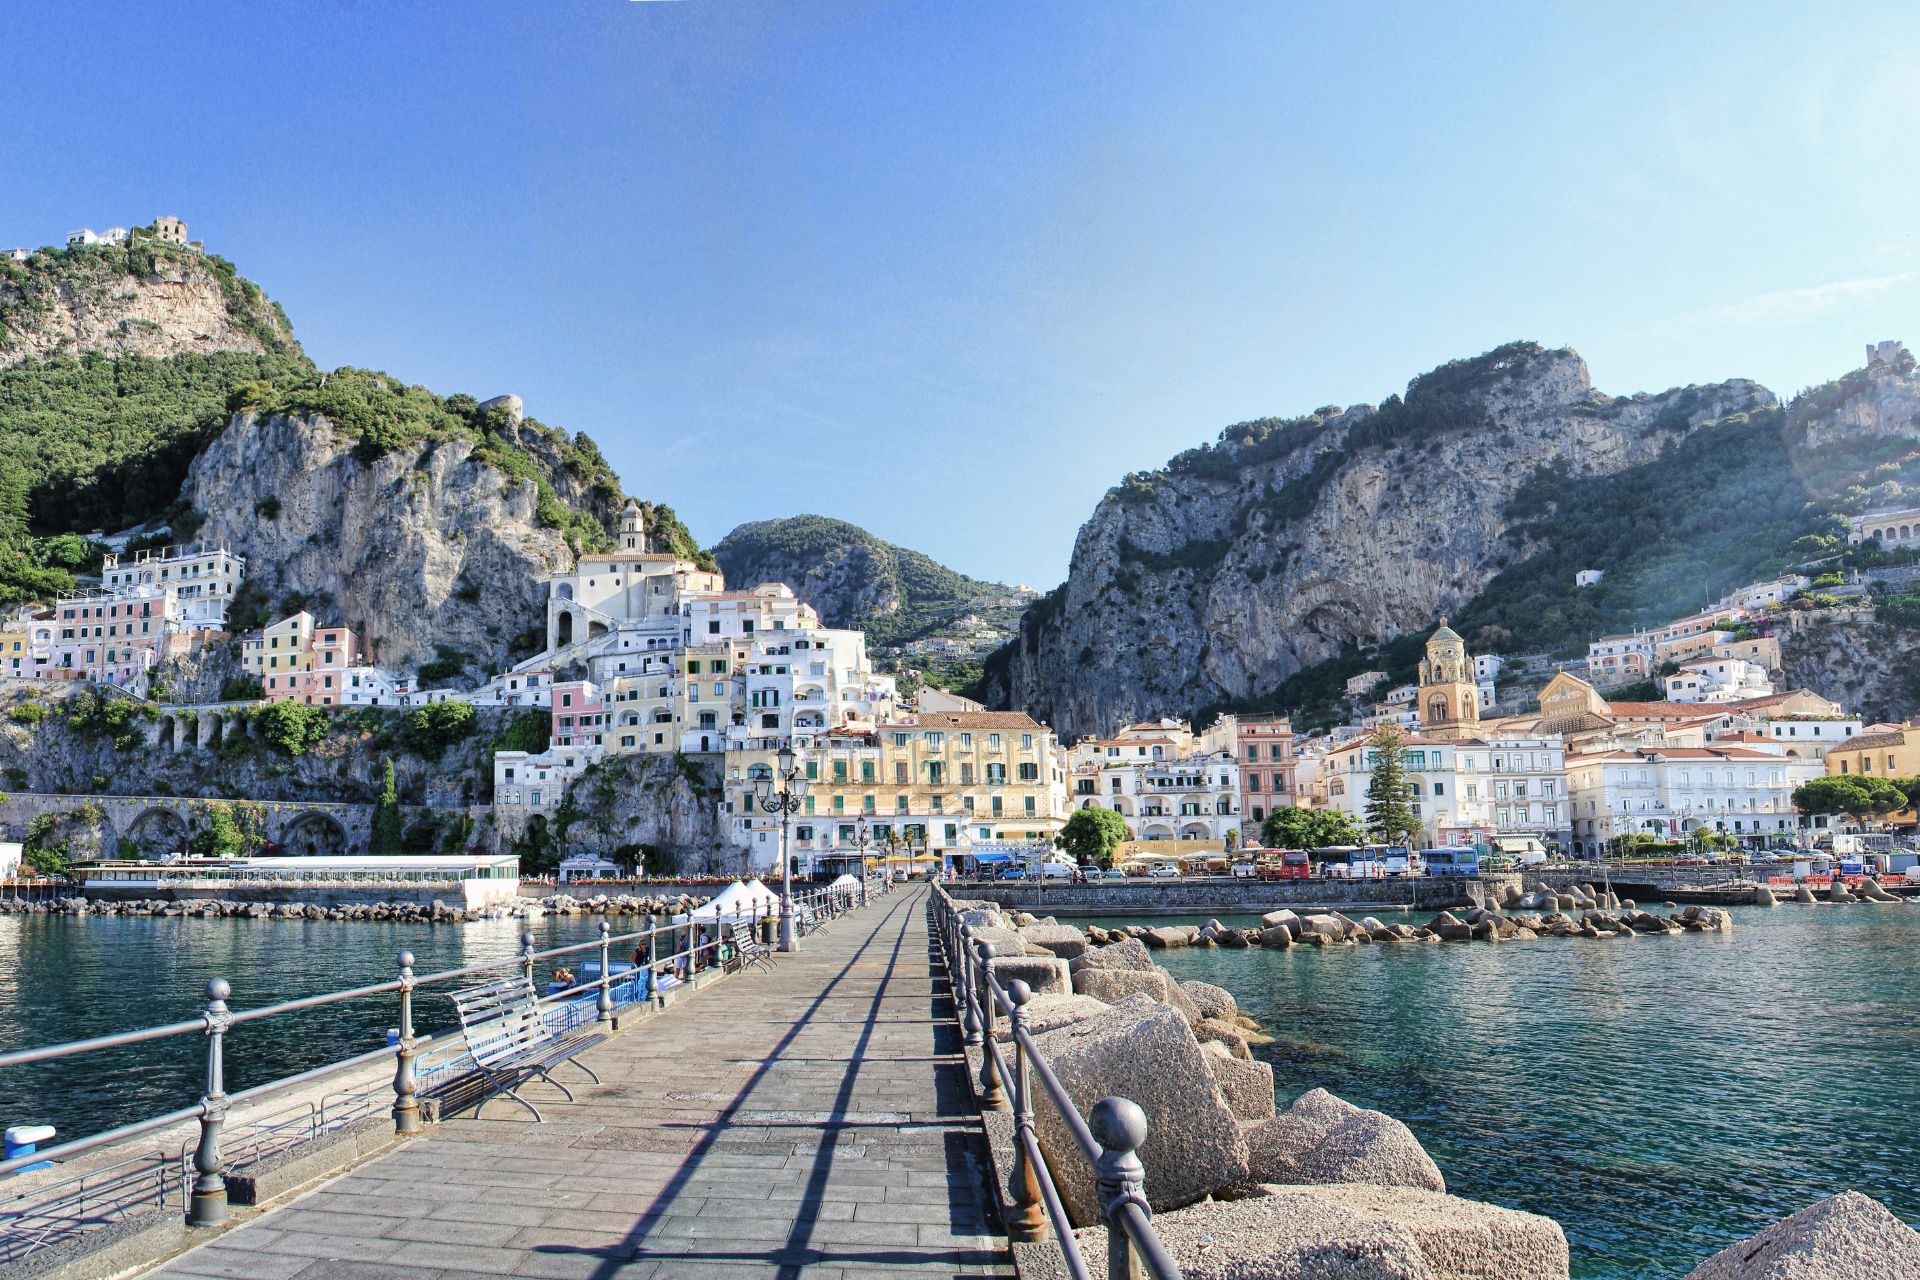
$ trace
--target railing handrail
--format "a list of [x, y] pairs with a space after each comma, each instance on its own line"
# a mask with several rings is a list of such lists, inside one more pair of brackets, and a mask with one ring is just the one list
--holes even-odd
[[[980, 1093], [983, 1104], [996, 1109], [1012, 1094], [1016, 1172], [1021, 1215], [1013, 1225], [1036, 1241], [1042, 1237], [1041, 1211], [1051, 1224], [1068, 1273], [1076, 1280], [1091, 1280], [1051, 1169], [1039, 1144], [1032, 1120], [1030, 1078], [1035, 1074], [1076, 1145], [1096, 1170], [1097, 1198], [1107, 1225], [1108, 1277], [1133, 1276], [1132, 1261], [1137, 1259], [1156, 1280], [1182, 1280], [1182, 1274], [1153, 1227], [1144, 1195], [1144, 1170], [1136, 1153], [1146, 1134], [1146, 1118], [1137, 1105], [1123, 1098], [1108, 1098], [1095, 1105], [1095, 1120], [1084, 1118], [1033, 1040], [1024, 1009], [1031, 995], [1025, 983], [1016, 980], [1011, 990], [999, 983], [983, 953], [975, 955], [971, 928], [957, 925], [957, 911], [949, 893], [936, 882], [929, 901], [966, 1043], [981, 1045]], [[993, 1028], [995, 1008], [1005, 1009], [1016, 1062], [1010, 1069]]]

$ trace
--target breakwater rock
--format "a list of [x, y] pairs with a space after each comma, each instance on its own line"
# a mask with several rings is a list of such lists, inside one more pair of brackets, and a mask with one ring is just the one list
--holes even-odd
[[1462, 912], [1442, 911], [1424, 926], [1384, 922], [1370, 915], [1357, 921], [1340, 912], [1301, 914], [1289, 909], [1266, 913], [1259, 927], [1232, 928], [1211, 920], [1204, 925], [1088, 927], [1087, 941], [1100, 947], [1124, 938], [1156, 951], [1186, 947], [1267, 948], [1452, 941], [1521, 941], [1549, 937], [1629, 937], [1656, 934], [1731, 933], [1732, 916], [1718, 907], [1689, 906], [1668, 917], [1638, 909], [1630, 903], [1608, 908], [1590, 905], [1576, 916], [1565, 911], [1507, 914], [1479, 906]]
[[469, 908], [440, 901], [366, 901], [347, 903], [326, 903], [298, 900], [298, 886], [287, 886], [284, 900], [268, 901], [203, 898], [184, 899], [91, 900], [79, 897], [37, 901], [0, 900], [0, 915], [131, 916], [217, 918], [392, 921], [426, 923], [457, 923], [487, 919], [517, 918], [532, 919], [545, 914], [623, 916], [671, 915], [685, 912], [709, 899], [687, 895], [599, 895], [583, 900], [560, 894], [541, 899]]

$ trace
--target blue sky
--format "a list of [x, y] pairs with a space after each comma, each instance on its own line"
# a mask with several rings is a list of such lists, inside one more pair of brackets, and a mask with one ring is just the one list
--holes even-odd
[[1858, 366], [1868, 340], [1920, 337], [1920, 164], [1920, 10], [1910, 4], [926, 4], [581, 3], [416, 5], [347, 0], [301, 5], [9, 5], [0, 91], [0, 246], [173, 212], [282, 302], [317, 362], [378, 367], [441, 392], [520, 393], [534, 416], [593, 436], [635, 494], [672, 504], [706, 543], [745, 520], [810, 511], [846, 518], [974, 574], [1048, 587], [1064, 574], [1076, 531], [1109, 485], [1247, 418], [1381, 398], [1432, 365], [1519, 337], [1575, 346], [1612, 393], [1749, 375], [1786, 394]]

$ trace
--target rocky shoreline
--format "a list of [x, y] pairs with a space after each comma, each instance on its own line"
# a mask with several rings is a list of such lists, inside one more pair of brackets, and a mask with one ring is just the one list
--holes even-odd
[[73, 916], [234, 918], [274, 920], [381, 921], [415, 923], [457, 923], [497, 919], [537, 919], [546, 914], [566, 915], [637, 916], [682, 914], [708, 901], [708, 897], [688, 895], [598, 895], [584, 900], [560, 893], [543, 898], [474, 908], [455, 907], [443, 902], [374, 902], [331, 905], [298, 901], [247, 902], [222, 899], [93, 901], [79, 896], [43, 901], [0, 900], [0, 916], [56, 915]]
[[[1568, 1280], [1571, 1259], [1564, 1231], [1553, 1219], [1449, 1195], [1443, 1173], [1405, 1123], [1315, 1088], [1278, 1108], [1272, 1066], [1255, 1058], [1252, 1048], [1268, 1039], [1224, 988], [1176, 978], [1153, 962], [1151, 949], [1191, 946], [1351, 945], [1363, 942], [1505, 940], [1510, 929], [1540, 936], [1610, 936], [1731, 930], [1725, 911], [1691, 907], [1667, 919], [1594, 894], [1577, 922], [1555, 902], [1537, 927], [1482, 907], [1422, 928], [1274, 911], [1257, 931], [1208, 926], [1079, 928], [976, 900], [953, 903], [989, 973], [1003, 985], [1025, 984], [1025, 1015], [1037, 1049], [1083, 1115], [1106, 1097], [1126, 1097], [1145, 1111], [1145, 1193], [1160, 1237], [1189, 1280], [1227, 1280], [1311, 1276], [1337, 1280]], [[1847, 1192], [1822, 1200], [1696, 1266], [1685, 1280], [1831, 1280], [1920, 1276], [1920, 1236], [1874, 1199]], [[1104, 1237], [1091, 1169], [1057, 1112], [1044, 1106], [1034, 1116], [1041, 1146], [1092, 1272], [1105, 1272]], [[1011, 1034], [1001, 1018], [995, 1035]]]

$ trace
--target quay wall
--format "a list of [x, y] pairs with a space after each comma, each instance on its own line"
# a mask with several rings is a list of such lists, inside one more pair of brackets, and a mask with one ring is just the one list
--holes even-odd
[[78, 894], [91, 902], [155, 901], [189, 903], [212, 901], [273, 904], [294, 903], [315, 905], [322, 908], [414, 904], [430, 909], [437, 899], [452, 907], [468, 907], [460, 883], [427, 884], [359, 885], [295, 882], [282, 885], [249, 885], [227, 884], [200, 887], [88, 885]]
[[1476, 905], [1490, 898], [1497, 902], [1508, 884], [1518, 887], [1519, 877], [1508, 872], [1474, 877], [1406, 877], [1371, 880], [1316, 880], [1264, 881], [1218, 877], [1171, 880], [1136, 879], [1067, 884], [1032, 882], [957, 882], [945, 886], [954, 897], [990, 900], [1007, 909], [1026, 911], [1036, 915], [1173, 916], [1262, 913], [1285, 908], [1356, 910], [1438, 910]]

